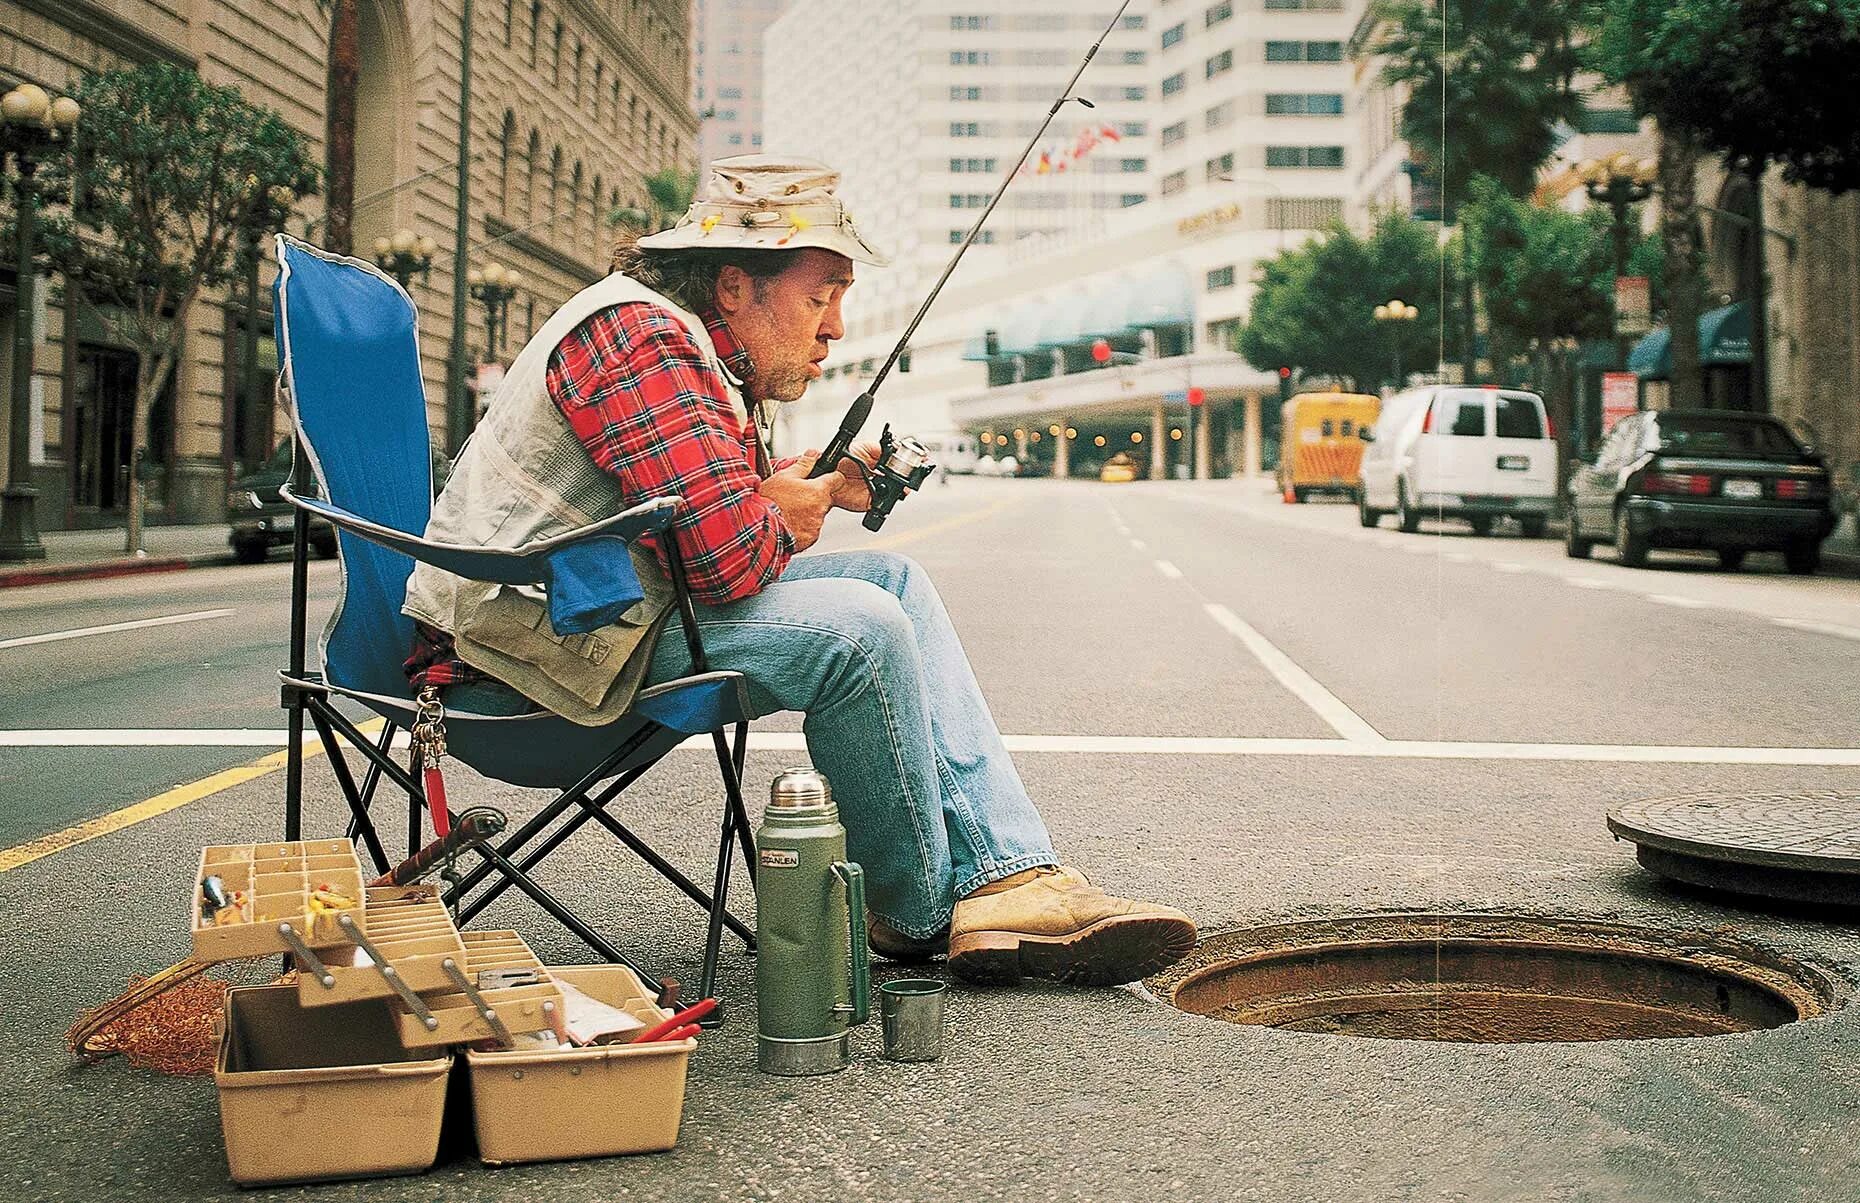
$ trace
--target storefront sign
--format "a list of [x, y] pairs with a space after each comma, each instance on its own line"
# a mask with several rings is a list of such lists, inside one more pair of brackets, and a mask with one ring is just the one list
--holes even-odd
[[1636, 336], [1647, 333], [1651, 328], [1650, 278], [1643, 276], [1621, 276], [1615, 278], [1615, 302], [1618, 334]]
[[1631, 372], [1605, 372], [1602, 376], [1602, 426], [1604, 435], [1622, 418], [1639, 411], [1639, 380], [1636, 374]]
[[1242, 212], [1240, 204], [1228, 204], [1182, 219], [1177, 226], [1178, 233], [1185, 236], [1203, 233], [1238, 222]]

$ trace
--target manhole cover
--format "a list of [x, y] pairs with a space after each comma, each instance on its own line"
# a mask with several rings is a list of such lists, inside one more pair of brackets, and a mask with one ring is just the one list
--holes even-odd
[[1666, 932], [1588, 921], [1498, 916], [1419, 914], [1356, 917], [1253, 929], [1210, 937], [1186, 960], [1149, 983], [1162, 999], [1183, 1010], [1240, 1024], [1384, 1039], [1520, 1043], [1709, 1036], [1777, 1026], [1820, 1015], [1841, 1004], [1843, 992], [1833, 979], [1773, 953], [1723, 936]]
[[1698, 793], [1633, 802], [1609, 813], [1606, 824], [1616, 837], [1636, 843], [1639, 864], [1657, 875], [1703, 887], [1748, 895], [1835, 906], [1860, 906], [1860, 791], [1825, 790], [1783, 793]]

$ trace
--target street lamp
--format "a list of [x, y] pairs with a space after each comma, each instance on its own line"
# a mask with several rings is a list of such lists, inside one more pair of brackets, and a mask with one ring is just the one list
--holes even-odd
[[472, 270], [467, 277], [471, 297], [484, 303], [486, 315], [487, 361], [497, 362], [502, 342], [507, 332], [507, 305], [522, 283], [522, 273], [493, 262], [481, 270]]
[[[1390, 323], [1406, 323], [1415, 321], [1418, 317], [1419, 309], [1398, 299], [1392, 299], [1376, 306], [1373, 312], [1376, 321]], [[1394, 387], [1399, 392], [1403, 379], [1401, 364], [1401, 342], [1402, 332], [1399, 324], [1391, 327], [1394, 333]]]
[[[1637, 160], [1625, 153], [1618, 153], [1605, 159], [1581, 161], [1576, 168], [1576, 174], [1583, 183], [1590, 201], [1609, 205], [1612, 216], [1615, 276], [1618, 280], [1627, 274], [1628, 244], [1628, 206], [1644, 202], [1653, 195], [1657, 166], [1649, 160]], [[1627, 338], [1620, 329], [1620, 316], [1617, 308], [1612, 320], [1616, 369], [1625, 369], [1627, 360]]]
[[31, 395], [32, 359], [36, 336], [33, 324], [35, 311], [34, 228], [38, 200], [34, 177], [39, 160], [67, 143], [80, 115], [80, 106], [71, 97], [52, 98], [42, 87], [22, 83], [0, 97], [0, 169], [7, 154], [12, 156], [16, 172], [14, 182], [17, 216], [17, 271], [15, 333], [11, 398], [7, 426], [9, 439], [7, 487], [0, 496], [0, 561], [42, 559], [47, 554], [38, 534], [35, 510], [37, 491], [30, 482]]
[[397, 230], [392, 236], [377, 237], [374, 241], [374, 261], [382, 270], [395, 277], [404, 291], [416, 273], [425, 281], [429, 278], [431, 263], [438, 250], [438, 244], [431, 238], [424, 235], [417, 236], [405, 228]]

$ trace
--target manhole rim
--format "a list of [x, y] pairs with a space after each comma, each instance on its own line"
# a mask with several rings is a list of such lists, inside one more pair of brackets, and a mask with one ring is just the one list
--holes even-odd
[[[1419, 910], [1358, 912], [1226, 927], [1206, 934], [1187, 958], [1137, 985], [1143, 996], [1184, 1016], [1229, 1026], [1249, 1026], [1290, 1036], [1357, 1040], [1359, 1036], [1240, 1024], [1182, 1006], [1176, 1001], [1178, 992], [1219, 971], [1290, 954], [1360, 945], [1426, 944], [1430, 941], [1415, 927], [1433, 924], [1450, 933], [1439, 938], [1448, 943], [1502, 945], [1541, 952], [1608, 953], [1643, 960], [1674, 962], [1773, 993], [1797, 1011], [1799, 1017], [1776, 1026], [1785, 1028], [1831, 1018], [1852, 1003], [1857, 989], [1850, 977], [1823, 959], [1780, 950], [1738, 934], [1687, 927], [1660, 927], [1618, 919], [1566, 913]], [[1756, 1036], [1776, 1028], [1761, 1027], [1739, 1032], [1688, 1035], [1685, 1039], [1712, 1039], [1728, 1035]], [[1547, 939], [1540, 933], [1557, 930], [1573, 938]], [[1398, 1041], [1411, 1044], [1464, 1043], [1418, 1039]], [[1370, 933], [1392, 930], [1395, 935], [1378, 937]], [[1531, 1043], [1576, 1043], [1571, 1041], [1539, 1041]]]

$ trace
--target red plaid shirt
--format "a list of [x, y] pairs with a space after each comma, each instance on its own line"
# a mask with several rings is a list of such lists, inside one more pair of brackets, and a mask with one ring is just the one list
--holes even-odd
[[[779, 511], [757, 491], [768, 466], [751, 417], [739, 425], [718, 376], [683, 323], [662, 307], [636, 301], [609, 308], [580, 323], [552, 352], [546, 374], [548, 393], [595, 462], [619, 481], [623, 505], [630, 507], [660, 496], [677, 495], [685, 499], [672, 525], [694, 600], [714, 604], [754, 595], [779, 577], [794, 551], [793, 537]], [[458, 684], [485, 678], [454, 655], [451, 635], [419, 623], [415, 646], [404, 667], [413, 686]], [[703, 317], [719, 358], [738, 379], [749, 374], [748, 356], [720, 317], [709, 311]], [[641, 541], [656, 552], [666, 562], [655, 541]]]

